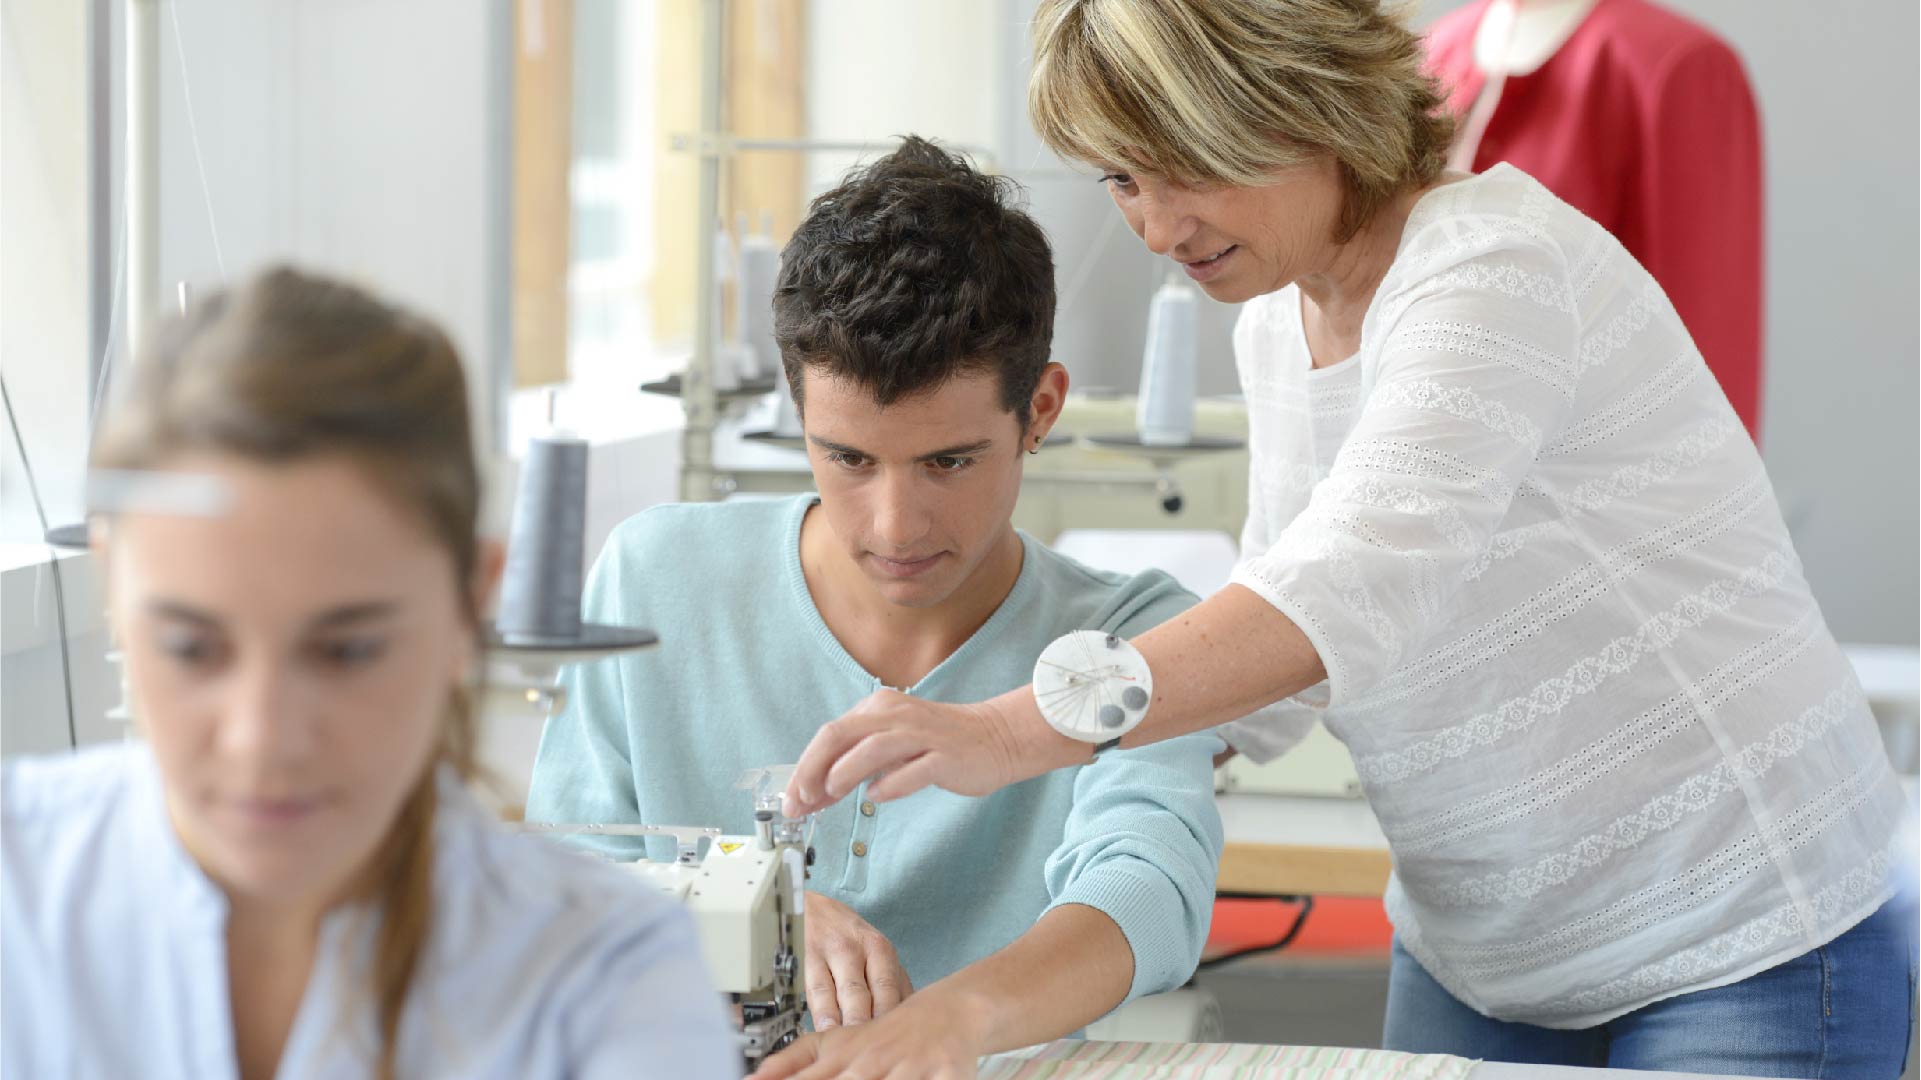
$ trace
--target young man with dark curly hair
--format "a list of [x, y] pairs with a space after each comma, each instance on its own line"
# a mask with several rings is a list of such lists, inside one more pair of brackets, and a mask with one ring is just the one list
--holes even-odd
[[[1129, 577], [1096, 572], [1047, 549], [1011, 526], [1025, 453], [1037, 449], [1062, 410], [1068, 375], [1049, 355], [1055, 297], [1051, 251], [1038, 225], [1009, 201], [1015, 187], [916, 137], [819, 197], [785, 249], [774, 303], [776, 336], [804, 427], [817, 497], [652, 508], [618, 527], [592, 571], [585, 607], [590, 620], [658, 628], [659, 649], [567, 672], [568, 707], [543, 735], [528, 811], [530, 821], [715, 825], [750, 832], [749, 809], [732, 784], [743, 769], [794, 760], [819, 726], [872, 695], [897, 692], [946, 701], [981, 701], [1027, 682], [1042, 648], [1066, 632], [1090, 628], [1126, 636], [1176, 615], [1195, 600], [1158, 571]], [[1178, 987], [1194, 970], [1208, 925], [1222, 832], [1212, 799], [1211, 756], [1222, 744], [1205, 734], [1111, 756], [976, 800], [934, 790], [881, 806], [860, 792], [820, 818], [807, 912], [807, 992], [818, 1030], [775, 1070], [818, 1056], [871, 1069], [862, 1075], [973, 1075], [976, 1055], [1066, 1035], [1132, 997]]]

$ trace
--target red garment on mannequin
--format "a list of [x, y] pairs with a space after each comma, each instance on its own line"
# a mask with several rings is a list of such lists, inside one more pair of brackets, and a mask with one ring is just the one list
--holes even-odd
[[[1745, 426], [1757, 437], [1762, 385], [1763, 279], [1763, 164], [1757, 111], [1741, 61], [1728, 45], [1703, 27], [1643, 0], [1601, 0], [1562, 46], [1534, 73], [1509, 75], [1473, 162], [1476, 173], [1504, 160], [1523, 170], [1612, 233], [1662, 285]], [[1473, 60], [1473, 38], [1489, 0], [1479, 0], [1440, 19], [1427, 34], [1429, 62], [1457, 116], [1465, 117], [1487, 80]]]

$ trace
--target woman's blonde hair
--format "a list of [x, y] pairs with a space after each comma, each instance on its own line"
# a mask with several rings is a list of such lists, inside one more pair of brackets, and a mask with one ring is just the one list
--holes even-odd
[[1326, 152], [1337, 161], [1345, 189], [1339, 237], [1352, 237], [1391, 197], [1431, 182], [1442, 170], [1453, 129], [1436, 86], [1422, 70], [1422, 44], [1399, 14], [1374, 0], [1042, 0], [1035, 18], [1029, 109], [1043, 141], [1067, 159], [1121, 166], [1188, 186], [1257, 186], [1271, 182], [1271, 172]]
[[[481, 487], [471, 440], [464, 372], [455, 350], [439, 328], [346, 284], [282, 268], [270, 270], [231, 290], [213, 294], [161, 327], [144, 350], [127, 391], [108, 413], [93, 450], [96, 465], [118, 469], [151, 469], [185, 452], [208, 451], [265, 463], [282, 463], [338, 454], [359, 464], [368, 480], [427, 526], [451, 557], [457, 588], [478, 641], [479, 618], [472, 586], [478, 557], [477, 525]], [[397, 1031], [409, 986], [431, 928], [437, 763], [449, 762], [464, 779], [475, 773], [475, 722], [466, 692], [452, 686], [437, 753], [405, 799], [372, 864], [381, 916], [372, 979], [381, 1042], [377, 1075], [393, 1077]]]

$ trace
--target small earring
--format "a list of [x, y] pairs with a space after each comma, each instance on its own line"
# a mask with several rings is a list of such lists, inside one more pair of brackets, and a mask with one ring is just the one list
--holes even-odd
[[1033, 448], [1028, 451], [1029, 455], [1037, 455], [1045, 442], [1045, 436], [1036, 437]]

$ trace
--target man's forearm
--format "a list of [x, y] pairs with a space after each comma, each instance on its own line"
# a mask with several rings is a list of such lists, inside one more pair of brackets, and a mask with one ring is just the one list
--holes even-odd
[[[1152, 671], [1154, 693], [1147, 718], [1121, 741], [1125, 749], [1218, 727], [1324, 681], [1326, 670], [1308, 637], [1288, 618], [1252, 590], [1232, 584], [1187, 611], [1133, 639]], [[1000, 724], [1014, 742], [1007, 756], [1022, 763], [1018, 771], [1022, 777], [1085, 761], [1089, 748], [1052, 730], [1038, 711], [1031, 687], [1022, 687], [986, 703], [1000, 713]]]
[[1060, 1038], [1103, 1016], [1124, 1000], [1135, 976], [1132, 950], [1118, 925], [1104, 911], [1071, 903], [1051, 910], [1010, 945], [924, 989], [917, 997], [922, 1006], [938, 1006], [963, 1023], [972, 1024], [984, 1055]]

